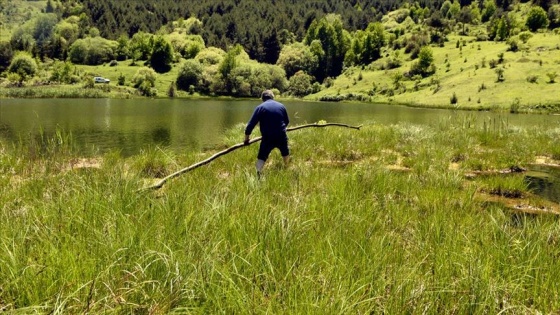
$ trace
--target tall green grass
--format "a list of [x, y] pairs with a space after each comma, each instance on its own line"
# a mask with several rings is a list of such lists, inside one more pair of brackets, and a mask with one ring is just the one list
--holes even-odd
[[[243, 148], [169, 182], [160, 192], [137, 193], [146, 175], [161, 176], [206, 157], [197, 152], [173, 153], [156, 147], [136, 156], [125, 159], [115, 152], [104, 155], [102, 166], [78, 169], [66, 167], [75, 157], [71, 150], [50, 149], [32, 158], [28, 147], [0, 146], [0, 310], [17, 313], [196, 313], [289, 313], [308, 314], [391, 313], [553, 313], [560, 309], [558, 296], [560, 227], [557, 216], [515, 215], [503, 205], [474, 198], [477, 193], [497, 188], [525, 190], [518, 177], [464, 179], [463, 172], [477, 165], [481, 169], [500, 169], [533, 161], [536, 155], [553, 155], [560, 146], [560, 130], [556, 125], [514, 130], [505, 123], [490, 127], [451, 118], [428, 125], [367, 125], [360, 131], [332, 128], [290, 132], [293, 161], [286, 169], [278, 152], [273, 152], [261, 181], [254, 174], [255, 145]], [[225, 143], [234, 142], [234, 134], [242, 135], [242, 126], [228, 133]], [[408, 171], [386, 168], [400, 160]], [[448, 168], [453, 161], [459, 163], [459, 169]]]

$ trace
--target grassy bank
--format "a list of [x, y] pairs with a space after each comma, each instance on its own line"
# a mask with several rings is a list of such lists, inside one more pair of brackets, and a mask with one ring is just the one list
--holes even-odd
[[[366, 68], [348, 68], [342, 75], [335, 79], [332, 86], [308, 97], [315, 100], [326, 99], [355, 99], [361, 96], [371, 101], [395, 103], [416, 106], [428, 107], [493, 110], [510, 110], [526, 112], [537, 112], [541, 111], [560, 112], [559, 84], [560, 66], [560, 36], [552, 33], [536, 34], [516, 52], [509, 51], [506, 42], [476, 41], [474, 37], [462, 36], [450, 36], [443, 47], [432, 46], [434, 61], [437, 70], [433, 76], [417, 80], [408, 79], [401, 76], [410, 69], [413, 62], [401, 49], [399, 56], [401, 67], [387, 70], [382, 70], [393, 55], [381, 59]], [[503, 68], [503, 81], [498, 81], [497, 68]], [[556, 73], [557, 77], [552, 83], [548, 75]], [[455, 94], [455, 102], [451, 101]]]
[[[0, 310], [24, 313], [242, 313], [389, 313], [553, 313], [560, 310], [559, 217], [551, 214], [529, 215], [517, 214], [502, 204], [479, 196], [508, 191], [523, 197], [518, 203], [530, 202], [545, 209], [545, 202], [531, 195], [521, 174], [464, 178], [467, 172], [510, 168], [531, 163], [537, 158], [560, 161], [560, 126], [537, 126], [525, 129], [511, 128], [504, 123], [459, 121], [450, 119], [423, 125], [365, 126], [361, 131], [333, 128], [291, 132], [293, 164], [285, 170], [275, 151], [260, 182], [254, 174], [255, 145], [237, 151], [172, 181], [159, 192], [140, 194], [135, 191], [154, 175], [161, 176], [209, 156], [212, 152], [178, 154], [155, 148], [125, 160], [117, 152], [85, 160], [73, 155], [72, 138], [60, 133], [52, 139], [40, 139], [34, 145], [0, 147], [0, 205]], [[242, 127], [230, 132], [223, 145], [238, 143]]]

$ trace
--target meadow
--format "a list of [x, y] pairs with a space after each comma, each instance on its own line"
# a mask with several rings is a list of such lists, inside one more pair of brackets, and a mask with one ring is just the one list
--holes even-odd
[[[528, 189], [522, 173], [492, 174], [496, 170], [521, 168], [539, 159], [556, 165], [560, 159], [560, 125], [513, 128], [505, 122], [489, 121], [481, 124], [465, 119], [448, 118], [429, 125], [366, 125], [359, 131], [337, 127], [296, 131], [290, 134], [293, 162], [285, 169], [277, 152], [273, 153], [260, 181], [253, 170], [257, 145], [248, 146], [175, 179], [157, 191], [140, 193], [136, 190], [165, 175], [210, 156], [213, 152], [171, 152], [163, 148], [149, 148], [137, 156], [123, 158], [118, 151], [98, 156], [80, 156], [75, 153], [72, 136], [62, 131], [29, 144], [0, 145], [0, 311], [17, 314], [133, 313], [142, 314], [272, 313], [319, 314], [379, 313], [396, 314], [481, 314], [536, 314], [560, 312], [559, 283], [560, 232], [559, 205], [542, 200]], [[237, 126], [224, 135], [224, 147], [240, 142], [243, 126]], [[507, 205], [506, 199], [516, 204], [531, 204], [537, 213], [520, 212]], [[489, 176], [465, 176], [487, 171]]]
[[[560, 36], [552, 32], [534, 34], [525, 44], [521, 43], [518, 51], [511, 51], [507, 42], [477, 41], [475, 37], [469, 36], [450, 35], [443, 47], [432, 46], [436, 74], [425, 78], [408, 78], [404, 76], [414, 62], [404, 53], [404, 49], [380, 59], [365, 68], [350, 67], [343, 74], [334, 80], [332, 86], [305, 98], [318, 99], [336, 96], [362, 95], [375, 101], [415, 106], [483, 110], [507, 110], [529, 112], [538, 112], [543, 111], [560, 112], [559, 98], [560, 50]], [[390, 59], [400, 60], [401, 66], [393, 69], [385, 69]], [[497, 69], [503, 69], [503, 78], [498, 80]], [[551, 81], [550, 74], [556, 79]]]

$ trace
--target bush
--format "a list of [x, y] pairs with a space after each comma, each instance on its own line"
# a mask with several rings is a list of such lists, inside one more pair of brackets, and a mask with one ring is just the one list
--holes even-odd
[[293, 75], [289, 80], [289, 86], [288, 91], [293, 95], [297, 97], [302, 97], [312, 93], [312, 85], [313, 77], [302, 71], [299, 71]]
[[508, 47], [508, 51], [510, 51], [515, 52], [519, 50], [519, 43], [517, 39], [513, 38], [509, 38], [506, 43], [507, 43]]
[[140, 88], [144, 83], [144, 88], [149, 87], [151, 88], [155, 86], [156, 74], [154, 70], [146, 67], [145, 67], [138, 70], [132, 79], [132, 83], [135, 88]]
[[20, 77], [21, 81], [24, 81], [33, 76], [34, 76], [37, 71], [37, 64], [30, 54], [25, 52], [21, 52], [16, 54], [11, 63], [8, 69], [8, 73], [17, 73]]
[[192, 85], [196, 90], [198, 88], [202, 79], [203, 75], [203, 65], [198, 61], [194, 59], [189, 59], [184, 62], [179, 71], [176, 81], [177, 89], [186, 91], [190, 91], [189, 90]]
[[530, 83], [537, 83], [538, 77], [537, 75], [530, 75], [527, 77], [527, 81]]
[[84, 80], [83, 84], [83, 88], [87, 89], [91, 89], [94, 88], [95, 85], [94, 78], [90, 76], [87, 76]]
[[114, 60], [114, 59], [110, 61], [109, 66], [112, 67], [117, 66], [118, 64], [117, 60]]
[[526, 25], [530, 30], [534, 32], [541, 28], [544, 28], [548, 26], [549, 22], [548, 18], [547, 13], [543, 8], [537, 5], [537, 6], [532, 6], [527, 16]]
[[118, 85], [122, 86], [125, 85], [125, 80], [126, 80], [125, 76], [121, 73], [118, 77]]
[[453, 105], [457, 104], [458, 102], [458, 98], [455, 92], [454, 92], [450, 99], [450, 103]]
[[96, 65], [100, 65], [111, 60], [115, 59], [115, 52], [118, 47], [118, 42], [109, 40], [99, 37], [93, 37], [95, 38], [88, 37], [88, 38], [76, 40], [70, 47], [68, 53], [68, 57], [71, 62], [77, 64]]
[[555, 81], [557, 77], [557, 73], [555, 72], [549, 72], [545, 75], [547, 75], [549, 79], [549, 83], [554, 83], [557, 81]]

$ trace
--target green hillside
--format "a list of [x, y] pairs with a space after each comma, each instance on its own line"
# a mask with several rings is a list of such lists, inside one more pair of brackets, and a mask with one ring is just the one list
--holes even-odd
[[[200, 96], [257, 97], [264, 88], [274, 88], [278, 95], [324, 101], [354, 101], [383, 102], [418, 106], [508, 110], [514, 112], [560, 112], [559, 80], [560, 72], [560, 4], [551, 1], [521, 2], [510, 1], [405, 3], [378, 1], [379, 9], [368, 2], [321, 1], [295, 4], [290, 1], [281, 1], [272, 7], [257, 1], [252, 12], [247, 1], [212, 1], [183, 9], [176, 3], [153, 3], [149, 1], [44, 1], [0, 0], [2, 35], [0, 42], [0, 95], [7, 97], [196, 97]], [[100, 87], [93, 82], [94, 76], [104, 76], [112, 81]]]
[[11, 34], [11, 30], [16, 27], [31, 19], [41, 12], [46, 6], [47, 0], [28, 1], [18, 0], [0, 0], [0, 41], [9, 41]]
[[[556, 78], [555, 83], [551, 83], [549, 75], [555, 73], [560, 76], [560, 35], [550, 34], [534, 34], [522, 51], [514, 52], [508, 51], [508, 44], [501, 42], [478, 42], [472, 37], [454, 35], [450, 36], [444, 47], [433, 47], [434, 60], [437, 70], [434, 76], [416, 81], [404, 79], [400, 81], [401, 86], [396, 87], [395, 77], [410, 68], [413, 61], [407, 59], [400, 68], [388, 70], [365, 70], [355, 67], [349, 68], [335, 80], [332, 86], [312, 95], [307, 96], [308, 99], [319, 100], [335, 95], [368, 95], [372, 101], [435, 107], [451, 107], [475, 109], [509, 108], [514, 104], [531, 107], [535, 109], [551, 107], [558, 109], [560, 101], [560, 79]], [[496, 69], [503, 66], [503, 81], [498, 83]], [[388, 61], [386, 57], [374, 63], [372, 68], [380, 67]], [[499, 60], [499, 55], [503, 54], [503, 62], [492, 69], [491, 62]], [[451, 100], [455, 94], [458, 102], [452, 105]], [[458, 40], [461, 44], [459, 49], [456, 44]], [[535, 82], [528, 82], [533, 77]], [[406, 58], [405, 54], [400, 54]]]

